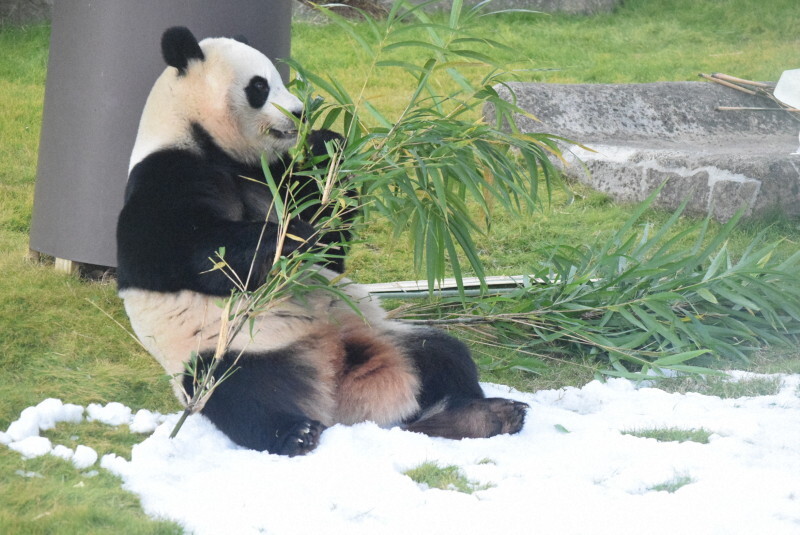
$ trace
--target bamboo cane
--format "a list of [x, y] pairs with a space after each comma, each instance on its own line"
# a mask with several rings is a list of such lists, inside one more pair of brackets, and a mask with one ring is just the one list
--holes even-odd
[[699, 76], [713, 82], [720, 84], [724, 86], [744, 92], [751, 95], [757, 95], [756, 91], [748, 89], [734, 83], [723, 80], [703, 73], [699, 73]]
[[765, 83], [747, 80], [732, 76], [722, 73], [712, 73], [711, 77], [722, 80], [738, 84], [743, 84], [768, 89], [772, 87], [769, 84]]

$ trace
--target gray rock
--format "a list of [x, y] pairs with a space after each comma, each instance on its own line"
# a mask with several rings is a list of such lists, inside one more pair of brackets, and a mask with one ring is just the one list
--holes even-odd
[[[798, 148], [799, 117], [783, 110], [769, 100], [707, 82], [660, 82], [647, 84], [574, 84], [513, 83], [496, 88], [505, 99], [515, 98], [520, 107], [536, 116], [539, 121], [520, 115], [515, 118], [522, 132], [547, 132], [565, 137], [577, 143], [563, 145], [568, 164], [564, 170], [566, 174], [612, 196], [619, 201], [642, 201], [665, 180], [666, 185], [655, 203], [673, 210], [688, 197], [688, 212], [699, 214], [709, 213], [720, 221], [727, 221], [743, 206], [747, 215], [763, 214], [778, 209], [791, 216], [800, 216], [800, 155], [793, 154]], [[751, 107], [771, 107], [771, 111], [715, 111], [718, 106]], [[494, 118], [494, 107], [488, 105], [484, 113], [490, 121]]]

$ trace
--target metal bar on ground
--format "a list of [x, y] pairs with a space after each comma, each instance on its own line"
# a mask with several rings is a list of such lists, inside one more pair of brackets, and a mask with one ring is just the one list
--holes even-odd
[[[427, 280], [414, 280], [383, 283], [367, 284], [363, 285], [370, 294], [383, 298], [411, 298], [426, 297], [430, 295]], [[550, 282], [543, 279], [522, 275], [513, 276], [491, 276], [484, 279], [485, 284], [491, 294], [507, 293], [531, 283], [540, 284]], [[440, 297], [459, 296], [458, 284], [455, 278], [448, 278], [435, 284], [433, 294]], [[465, 295], [470, 296], [481, 295], [481, 280], [477, 277], [467, 277], [462, 279]]]

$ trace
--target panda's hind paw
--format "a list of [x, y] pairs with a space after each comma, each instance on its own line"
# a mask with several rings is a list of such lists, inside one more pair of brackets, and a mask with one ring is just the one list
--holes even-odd
[[288, 431], [278, 438], [278, 443], [273, 453], [290, 456], [304, 455], [315, 449], [318, 445], [320, 436], [325, 427], [323, 424], [315, 420], [300, 420], [291, 427]]

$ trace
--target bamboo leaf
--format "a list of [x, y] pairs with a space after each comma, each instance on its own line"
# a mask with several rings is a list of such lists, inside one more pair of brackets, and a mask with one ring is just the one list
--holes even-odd
[[653, 366], [660, 367], [671, 367], [677, 364], [681, 364], [705, 354], [707, 354], [711, 351], [705, 349], [696, 350], [677, 353], [658, 358], [652, 362]]
[[376, 62], [376, 67], [396, 67], [401, 68], [415, 75], [417, 75], [424, 71], [423, 67], [415, 64], [403, 61], [397, 60], [383, 60]]
[[[359, 45], [364, 52], [370, 57], [374, 57], [375, 53], [373, 48], [361, 35], [350, 21], [321, 5], [315, 7], [323, 13], [342, 30]], [[365, 17], [366, 15], [363, 11], [357, 10], [361, 13], [362, 17]], [[372, 20], [369, 16], [366, 20]], [[353, 9], [352, 6], [347, 6]]]
[[709, 302], [714, 304], [718, 304], [717, 300], [713, 293], [706, 288], [697, 288], [697, 294], [704, 299]]
[[[727, 243], [741, 213], [719, 229], [709, 218], [684, 227], [682, 216], [686, 201], [661, 226], [643, 222], [646, 214], [664, 184], [639, 205], [611, 238], [599, 244], [558, 244], [542, 248], [547, 260], [529, 270], [537, 279], [511, 295], [474, 302], [464, 295], [463, 275], [470, 270], [483, 281], [486, 274], [473, 236], [489, 226], [494, 210], [505, 210], [515, 216], [525, 209], [539, 210], [560, 182], [553, 162], [559, 159], [562, 138], [549, 134], [522, 134], [514, 121], [516, 114], [531, 116], [514, 102], [505, 102], [492, 86], [501, 74], [495, 52], [504, 45], [470, 33], [469, 24], [485, 5], [467, 8], [457, 0], [447, 16], [433, 19], [417, 5], [394, 3], [386, 22], [367, 21], [363, 26], [332, 17], [371, 59], [374, 67], [400, 69], [414, 77], [407, 105], [398, 118], [389, 119], [379, 105], [366, 99], [362, 91], [354, 99], [341, 82], [296, 68], [303, 81], [296, 86], [307, 97], [308, 128], [343, 122], [348, 142], [336, 180], [357, 187], [364, 221], [377, 211], [399, 236], [407, 233], [412, 244], [413, 264], [432, 290], [446, 275], [455, 277], [460, 295], [447, 305], [460, 303], [459, 314], [494, 318], [492, 334], [515, 342], [520, 349], [558, 347], [608, 360], [604, 374], [644, 379], [648, 370], [669, 369], [690, 373], [708, 373], [692, 361], [711, 352], [744, 359], [761, 344], [796, 344], [800, 333], [800, 252], [778, 263], [774, 246], [758, 235], [738, 258], [728, 253]], [[314, 278], [305, 274], [301, 261], [316, 262], [325, 255], [314, 250], [278, 260], [268, 291], [286, 284], [312, 285]], [[314, 195], [299, 198], [298, 188], [276, 177], [265, 179], [272, 194], [288, 187], [294, 196], [275, 195], [275, 212], [297, 214], [312, 207]], [[487, 125], [474, 119], [485, 103], [495, 104], [497, 121]], [[457, 87], [450, 95], [440, 93], [437, 77], [448, 76]], [[312, 183], [324, 183], [327, 171], [311, 170], [300, 176]], [[491, 67], [478, 84], [460, 70]], [[328, 93], [331, 103], [312, 100], [314, 88]]]
[[723, 248], [714, 256], [702, 280], [704, 282], [715, 276], [719, 273], [724, 261], [727, 261], [728, 258], [726, 249]]
[[727, 289], [721, 286], [716, 289], [717, 294], [738, 306], [742, 307], [748, 310], [751, 314], [761, 309], [749, 299], [741, 295], [729, 287]]
[[392, 123], [370, 103], [366, 101], [362, 104], [374, 118], [383, 126], [388, 129], [392, 129]]
[[415, 40], [395, 42], [383, 47], [383, 51], [390, 51], [408, 48], [418, 48], [427, 49], [439, 53], [445, 52], [446, 50], [440, 46], [428, 42]]

